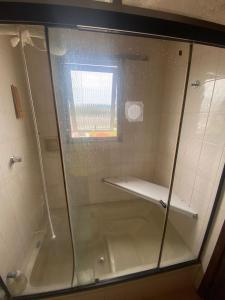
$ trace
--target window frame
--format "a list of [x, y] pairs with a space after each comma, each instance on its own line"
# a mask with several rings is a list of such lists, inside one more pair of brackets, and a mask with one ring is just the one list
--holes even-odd
[[[86, 142], [94, 142], [121, 141], [121, 97], [121, 91], [119, 81], [119, 67], [118, 63], [109, 64], [109, 60], [106, 64], [104, 61], [97, 63], [91, 63], [94, 61], [94, 57], [92, 61], [85, 62], [67, 63], [65, 65], [66, 78], [67, 82], [66, 87], [67, 91], [66, 92], [67, 96], [66, 97], [67, 106], [68, 126], [68, 137], [69, 141], [73, 143]], [[113, 73], [112, 90], [112, 99], [111, 108], [113, 105], [113, 116], [111, 116], [111, 123], [116, 112], [117, 126], [117, 135], [110, 137], [72, 137], [71, 118], [71, 112], [74, 116], [74, 120], [76, 115], [75, 108], [73, 97], [72, 83], [71, 72], [72, 70], [89, 71], [107, 73]]]

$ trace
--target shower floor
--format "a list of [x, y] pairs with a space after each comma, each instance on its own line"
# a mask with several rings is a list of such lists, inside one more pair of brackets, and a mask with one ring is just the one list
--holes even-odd
[[[75, 276], [74, 285], [80, 285], [150, 269], [155, 268], [157, 265], [164, 220], [164, 211], [148, 202], [143, 200], [138, 200], [112, 202], [108, 203], [82, 206], [71, 208], [71, 216], [73, 221], [75, 241]], [[37, 254], [29, 279], [29, 287], [26, 292], [27, 293], [61, 289], [71, 286], [73, 257], [68, 228], [66, 225], [66, 211], [58, 209], [54, 213], [53, 219], [56, 232], [56, 239], [53, 240], [49, 237], [45, 237]], [[192, 259], [193, 255], [171, 223], [168, 223], [167, 235], [162, 258], [162, 265], [168, 265]]]
[[24, 294], [29, 294], [57, 290], [71, 287], [73, 274], [73, 254], [70, 234], [68, 222], [68, 215], [66, 209], [55, 209], [52, 213], [52, 219], [56, 236], [56, 238], [52, 239], [49, 232], [39, 234], [35, 239], [33, 248], [26, 264], [25, 263], [24, 272], [28, 280], [28, 283]]
[[[75, 216], [77, 232], [75, 244], [77, 245], [76, 249], [77, 263], [76, 267], [78, 284], [86, 284], [97, 280], [102, 280], [123, 275], [156, 268], [157, 266], [160, 247], [164, 222], [164, 210], [148, 202], [141, 199], [136, 200], [115, 202], [100, 204], [83, 206], [75, 209]], [[193, 255], [171, 223], [168, 224], [161, 266], [169, 265], [193, 259]]]

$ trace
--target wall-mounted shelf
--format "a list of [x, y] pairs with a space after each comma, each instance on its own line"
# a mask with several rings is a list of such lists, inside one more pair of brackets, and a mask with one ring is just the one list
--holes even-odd
[[[127, 177], [107, 178], [103, 179], [104, 183], [132, 194], [149, 201], [158, 205], [160, 205], [166, 208], [168, 199], [169, 189], [165, 187], [134, 177], [129, 176]], [[170, 209], [184, 214], [193, 218], [197, 218], [198, 214], [185, 204], [178, 196], [173, 193], [170, 204]]]

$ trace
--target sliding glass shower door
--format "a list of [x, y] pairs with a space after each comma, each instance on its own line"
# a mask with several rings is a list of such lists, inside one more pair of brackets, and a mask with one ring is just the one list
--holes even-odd
[[[158, 267], [170, 183], [184, 91], [189, 52], [189, 44], [155, 39], [70, 29], [49, 28], [49, 44], [55, 94], [63, 156], [75, 253], [75, 285], [81, 285], [152, 269]], [[168, 255], [168, 262], [177, 256], [175, 240], [186, 246], [181, 237], [170, 222], [166, 225], [171, 233], [171, 239], [166, 242], [171, 250]]]

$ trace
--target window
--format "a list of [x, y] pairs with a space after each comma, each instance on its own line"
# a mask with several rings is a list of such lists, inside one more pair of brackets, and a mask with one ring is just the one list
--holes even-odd
[[117, 113], [117, 66], [99, 66], [87, 64], [72, 64], [69, 68], [69, 74], [72, 92], [70, 94], [69, 108], [71, 132], [71, 138], [78, 139], [78, 138], [101, 139], [117, 138], [118, 134]]

